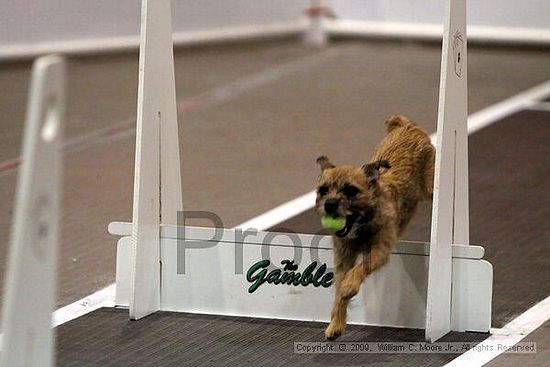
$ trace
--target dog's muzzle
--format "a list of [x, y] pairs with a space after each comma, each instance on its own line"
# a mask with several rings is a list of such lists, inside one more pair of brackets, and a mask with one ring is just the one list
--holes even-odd
[[335, 233], [336, 236], [340, 237], [344, 237], [348, 235], [353, 227], [353, 226], [358, 218], [359, 218], [359, 214], [357, 213], [351, 213], [353, 214], [347, 216], [346, 219], [346, 223], [344, 228], [336, 232]]
[[325, 201], [324, 205], [324, 209], [325, 213], [332, 215], [335, 215], [337, 212], [339, 204], [339, 200], [337, 199], [329, 199]]

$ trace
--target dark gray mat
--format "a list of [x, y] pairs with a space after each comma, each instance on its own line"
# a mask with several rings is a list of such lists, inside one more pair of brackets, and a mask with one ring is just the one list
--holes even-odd
[[[294, 342], [323, 341], [323, 331], [326, 324], [306, 322], [160, 312], [138, 321], [129, 321], [127, 310], [101, 309], [58, 327], [58, 366], [263, 366], [403, 366], [440, 366], [453, 359], [457, 354], [294, 354]], [[346, 334], [342, 337], [341, 341], [391, 341], [396, 342], [423, 341], [424, 334], [423, 330], [353, 326], [349, 326]], [[485, 338], [487, 334], [467, 333], [451, 333], [441, 341], [478, 342]]]
[[[501, 327], [513, 318], [550, 294], [550, 267], [547, 260], [550, 255], [548, 240], [550, 236], [550, 184], [550, 165], [548, 161], [550, 154], [550, 112], [523, 111], [496, 123], [470, 136], [469, 146], [470, 160], [470, 201], [471, 243], [485, 245], [486, 257], [494, 266], [493, 315], [493, 326]], [[318, 216], [313, 211], [309, 210], [276, 226], [271, 230], [315, 233], [321, 230]], [[424, 241], [429, 239], [431, 206], [427, 204], [422, 207], [403, 238]]]

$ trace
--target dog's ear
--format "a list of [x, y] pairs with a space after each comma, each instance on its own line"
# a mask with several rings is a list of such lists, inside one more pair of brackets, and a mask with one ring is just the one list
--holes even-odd
[[391, 166], [390, 163], [386, 160], [381, 160], [374, 162], [363, 165], [362, 168], [367, 178], [369, 185], [373, 185], [378, 180], [380, 171], [380, 168], [384, 168], [388, 169], [392, 167]]
[[324, 156], [321, 156], [317, 158], [316, 162], [320, 165], [321, 171], [323, 171], [330, 168], [334, 168], [335, 166], [330, 162], [328, 157]]

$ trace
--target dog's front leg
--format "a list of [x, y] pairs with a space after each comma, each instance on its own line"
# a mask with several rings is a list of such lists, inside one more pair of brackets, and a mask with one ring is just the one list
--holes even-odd
[[373, 242], [370, 252], [359, 262], [351, 269], [346, 273], [339, 288], [340, 298], [349, 300], [358, 293], [361, 285], [368, 275], [372, 273], [387, 263], [390, 257], [392, 249], [398, 239], [395, 231], [388, 231], [390, 230], [379, 233]]
[[353, 252], [349, 252], [341, 248], [339, 249], [335, 249], [335, 263], [336, 267], [335, 272], [335, 298], [331, 316], [331, 321], [325, 332], [326, 339], [333, 340], [340, 336], [343, 332], [346, 326], [347, 310], [349, 299], [342, 298], [340, 295], [340, 290], [342, 282], [346, 275], [353, 267], [356, 260], [357, 254]]

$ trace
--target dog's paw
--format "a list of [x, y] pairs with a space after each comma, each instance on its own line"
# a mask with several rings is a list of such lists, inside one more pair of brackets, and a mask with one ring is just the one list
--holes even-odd
[[336, 323], [331, 322], [325, 331], [325, 338], [330, 341], [334, 340], [341, 336], [345, 328], [339, 325], [336, 325]]

